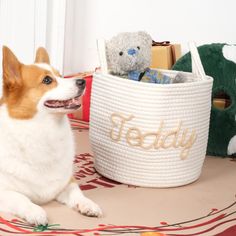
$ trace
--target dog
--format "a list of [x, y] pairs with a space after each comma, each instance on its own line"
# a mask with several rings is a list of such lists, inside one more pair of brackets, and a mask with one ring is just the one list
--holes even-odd
[[84, 196], [78, 185], [73, 179], [73, 159], [75, 154], [75, 150], [72, 131], [66, 114], [73, 112], [81, 107], [80, 98], [83, 94], [85, 87], [85, 81], [82, 79], [63, 79], [57, 71], [50, 64], [48, 53], [43, 47], [37, 49], [35, 63], [31, 65], [26, 65], [20, 62], [14, 54], [8, 47], [3, 46], [3, 93], [0, 103], [0, 211], [7, 212], [24, 219], [31, 224], [38, 225], [46, 225], [48, 221], [45, 210], [39, 205], [55, 200], [68, 206], [85, 215], [98, 217], [102, 215], [100, 207], [88, 198]]

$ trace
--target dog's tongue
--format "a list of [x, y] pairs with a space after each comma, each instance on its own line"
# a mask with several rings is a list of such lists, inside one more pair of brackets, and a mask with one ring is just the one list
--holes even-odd
[[66, 101], [65, 108], [68, 109], [75, 109], [79, 107], [80, 107], [81, 104], [80, 97], [77, 97]]
[[74, 97], [76, 98], [65, 100], [49, 100], [45, 102], [45, 104], [47, 107], [54, 108], [62, 108], [62, 107], [66, 109], [75, 109], [79, 107], [80, 107], [81, 101], [80, 102], [80, 97]]

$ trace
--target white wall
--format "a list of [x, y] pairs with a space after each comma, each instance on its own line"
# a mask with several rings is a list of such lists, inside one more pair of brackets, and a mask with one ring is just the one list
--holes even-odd
[[[21, 60], [25, 63], [32, 63], [36, 47], [41, 46], [45, 46], [48, 50], [51, 56], [52, 64], [56, 67], [64, 74], [69, 74], [84, 71], [92, 70], [99, 65], [97, 56], [96, 41], [97, 38], [106, 38], [108, 39], [119, 32], [126, 31], [147, 30], [156, 41], [170, 40], [172, 42], [178, 42], [182, 44], [183, 52], [187, 52], [187, 42], [193, 40], [199, 45], [206, 43], [219, 42], [236, 43], [236, 25], [235, 20], [236, 0], [182, 0], [178, 1], [174, 0], [165, 1], [155, 0], [0, 0], [0, 46], [6, 44], [11, 47]], [[0, 62], [2, 57], [0, 49]]]
[[[63, 72], [64, 47], [65, 17], [67, 0], [0, 0], [0, 48], [4, 45], [8, 46], [16, 54], [20, 61], [26, 64], [30, 64], [33, 63], [36, 49], [40, 46], [44, 47], [48, 50], [52, 64], [62, 72]], [[2, 50], [0, 50], [0, 63], [2, 59]], [[0, 75], [2, 69], [0, 66]]]
[[158, 41], [168, 40], [181, 43], [183, 48], [183, 52], [187, 52], [187, 42], [193, 40], [199, 45], [207, 43], [218, 42], [236, 43], [236, 0], [182, 0], [178, 1], [174, 0], [165, 1], [155, 0], [68, 0], [73, 5], [66, 17], [70, 17], [70, 23], [67, 28], [68, 34], [66, 34], [65, 49], [66, 58], [65, 59], [64, 70], [65, 74], [91, 70], [98, 66], [98, 61], [96, 49], [96, 38], [109, 38], [119, 32], [128, 31], [144, 30], [150, 33], [153, 38]]
[[[19, 1], [13, 0], [3, 1], [5, 0], [0, 0], [0, 15], [1, 19], [0, 24], [0, 45], [2, 49], [2, 45], [6, 45], [12, 49], [18, 56], [19, 54], [19, 59], [28, 63], [32, 60], [34, 51], [34, 31], [30, 29], [34, 29], [34, 8], [35, 2], [33, 1], [23, 0]], [[26, 8], [27, 6], [27, 13], [19, 10]], [[2, 50], [0, 50], [0, 56], [2, 59]], [[10, 6], [14, 3], [14, 7]]]

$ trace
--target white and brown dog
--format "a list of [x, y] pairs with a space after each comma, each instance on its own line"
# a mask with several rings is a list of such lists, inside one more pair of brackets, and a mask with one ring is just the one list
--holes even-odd
[[99, 206], [84, 196], [79, 188], [77, 183], [73, 182], [73, 160], [75, 153], [72, 131], [66, 114], [72, 112], [80, 107], [80, 102], [79, 98], [83, 94], [85, 86], [85, 81], [81, 79], [63, 79], [56, 70], [49, 65], [49, 58], [45, 48], [38, 48], [36, 56], [35, 63], [31, 65], [25, 65], [19, 62], [9, 48], [3, 46], [3, 95], [0, 102], [0, 211], [11, 213], [20, 217], [32, 224], [47, 224], [47, 216], [45, 210], [40, 205], [48, 202], [54, 199], [89, 216], [101, 216], [101, 211]]

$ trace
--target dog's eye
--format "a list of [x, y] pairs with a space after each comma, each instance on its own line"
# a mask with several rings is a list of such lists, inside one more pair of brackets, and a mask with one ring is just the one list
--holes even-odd
[[140, 48], [141, 47], [137, 46], [137, 49], [140, 50]]
[[53, 79], [49, 76], [47, 76], [43, 79], [42, 83], [46, 84], [47, 85], [51, 84], [53, 81]]
[[122, 50], [120, 53], [119, 51], [119, 55], [122, 56], [123, 54]]

